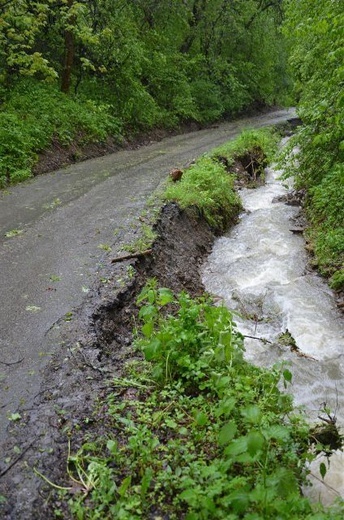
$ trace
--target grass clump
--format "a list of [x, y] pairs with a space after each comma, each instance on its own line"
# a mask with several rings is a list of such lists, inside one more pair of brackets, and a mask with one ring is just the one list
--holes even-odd
[[212, 156], [216, 158], [219, 157], [224, 157], [228, 160], [234, 162], [235, 159], [253, 150], [258, 149], [264, 152], [265, 159], [267, 163], [272, 162], [275, 156], [280, 139], [280, 137], [277, 132], [270, 128], [254, 130], [251, 129], [243, 130], [237, 138], [226, 143], [218, 147], [212, 152]]
[[216, 162], [210, 156], [203, 156], [185, 172], [182, 178], [178, 183], [170, 184], [167, 188], [165, 195], [166, 200], [172, 200], [178, 202], [179, 206], [183, 209], [190, 207], [195, 207], [205, 218], [211, 227], [218, 231], [224, 230], [230, 221], [237, 216], [242, 206], [239, 198], [234, 191], [234, 177], [228, 174], [224, 166]]
[[251, 365], [243, 359], [243, 338], [237, 331], [230, 311], [224, 307], [214, 307], [207, 297], [194, 300], [186, 292], [175, 297], [170, 290], [158, 287], [150, 281], [139, 297], [141, 327], [135, 345], [144, 353], [145, 361], [127, 365], [124, 377], [113, 382], [113, 392], [108, 396], [106, 407], [107, 436], [87, 443], [69, 459], [69, 473], [84, 489], [70, 499], [69, 505], [73, 515], [80, 520], [93, 519], [115, 519], [128, 520], [158, 518], [197, 520], [216, 519], [236, 520], [315, 519], [342, 519], [342, 513], [313, 513], [310, 503], [301, 495], [300, 488], [305, 479], [309, 429], [303, 418], [293, 411], [291, 397], [279, 390], [279, 381], [290, 382], [292, 374], [284, 368], [262, 369]]
[[243, 132], [237, 139], [215, 149], [211, 153], [200, 158], [184, 174], [179, 182], [169, 184], [165, 193], [165, 199], [178, 202], [181, 208], [195, 207], [205, 218], [211, 227], [218, 232], [225, 230], [229, 223], [235, 219], [242, 208], [241, 202], [234, 190], [234, 175], [229, 174], [228, 170], [238, 156], [242, 155], [252, 150], [261, 150], [265, 160], [270, 160], [277, 146], [278, 138], [272, 131], [264, 130], [251, 131]]

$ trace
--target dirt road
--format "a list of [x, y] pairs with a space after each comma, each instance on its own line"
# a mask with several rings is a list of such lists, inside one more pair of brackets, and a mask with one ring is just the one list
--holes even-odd
[[281, 110], [231, 123], [222, 124], [218, 127], [169, 138], [133, 151], [125, 151], [81, 163], [35, 179], [0, 194], [0, 286], [1, 302], [0, 325], [0, 444], [4, 443], [13, 420], [21, 421], [16, 412], [21, 407], [30, 408], [35, 396], [39, 391], [42, 377], [41, 372], [52, 354], [58, 350], [62, 340], [54, 326], [62, 317], [68, 322], [74, 309], [82, 303], [102, 262], [108, 261], [109, 247], [114, 257], [123, 244], [130, 242], [135, 230], [135, 226], [148, 198], [165, 178], [172, 167], [180, 167], [213, 147], [233, 138], [244, 127], [258, 127], [281, 122], [294, 116], [294, 111]]

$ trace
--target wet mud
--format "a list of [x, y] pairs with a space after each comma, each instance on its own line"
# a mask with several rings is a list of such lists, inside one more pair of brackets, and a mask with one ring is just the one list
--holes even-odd
[[[111, 389], [111, 378], [120, 376], [124, 361], [140, 356], [131, 347], [133, 329], [136, 323], [137, 309], [135, 303], [136, 297], [148, 279], [153, 277], [157, 279], [160, 286], [168, 287], [177, 292], [184, 290], [195, 296], [201, 294], [204, 290], [198, 269], [211, 249], [216, 234], [194, 210], [181, 211], [175, 203], [163, 206], [155, 226], [157, 237], [153, 244], [151, 254], [118, 263], [111, 263], [111, 258], [103, 268], [86, 301], [75, 313], [70, 321], [60, 320], [49, 333], [63, 343], [45, 370], [44, 382], [31, 410], [20, 410], [21, 420], [10, 426], [10, 439], [5, 447], [8, 457], [0, 469], [0, 494], [4, 497], [0, 506], [0, 515], [2, 519], [33, 520], [55, 518], [54, 510], [59, 507], [63, 509], [63, 518], [69, 518], [64, 503], [60, 504], [54, 487], [45, 480], [42, 475], [56, 485], [69, 486], [66, 471], [66, 465], [69, 448], [74, 454], [87, 434], [92, 438], [106, 434], [106, 426], [102, 420], [101, 400]], [[114, 282], [128, 273], [128, 266], [132, 266], [131, 273], [135, 272], [121, 289]]]
[[[22, 349], [26, 356], [16, 373], [9, 372], [5, 398], [16, 396], [14, 388], [22, 386], [30, 393], [25, 402], [19, 391], [21, 407], [1, 403], [2, 425], [5, 440], [0, 461], [0, 519], [55, 519], [54, 508], [62, 508], [62, 518], [68, 518], [68, 512], [55, 499], [55, 488], [47, 480], [58, 486], [70, 485], [66, 470], [69, 445], [72, 453], [76, 453], [82, 439], [106, 434], [106, 426], [102, 418], [101, 400], [111, 389], [111, 379], [119, 376], [126, 360], [139, 356], [132, 348], [132, 331], [136, 323], [135, 298], [148, 278], [157, 277], [159, 285], [178, 291], [184, 289], [196, 296], [204, 291], [198, 269], [210, 251], [215, 234], [194, 210], [184, 212], [172, 204], [163, 207], [155, 225], [157, 237], [150, 255], [117, 263], [111, 263], [111, 255], [118, 254], [120, 247], [136, 238], [137, 222], [148, 196], [164, 181], [171, 166], [184, 166], [193, 157], [235, 136], [248, 122], [244, 120], [208, 132], [202, 131], [171, 139], [173, 154], [169, 153], [168, 142], [141, 149], [138, 157], [122, 152], [35, 179], [26, 186], [18, 187], [2, 199], [2, 223], [5, 231], [15, 228], [26, 229], [21, 238], [4, 243], [2, 258], [8, 259], [9, 273], [13, 270], [13, 260], [17, 253], [18, 263], [14, 272], [17, 279], [11, 284], [3, 275], [4, 301], [9, 302], [8, 313], [4, 312], [4, 327], [9, 329], [8, 349], [11, 355], [8, 361], [17, 361]], [[282, 122], [291, 116], [288, 110], [248, 120], [261, 127]], [[47, 316], [40, 313], [33, 314], [31, 303], [37, 304], [37, 300], [20, 302], [32, 288], [33, 293], [47, 306]], [[106, 245], [114, 235], [114, 225], [119, 231], [112, 252], [103, 258], [99, 250], [99, 241]], [[58, 273], [62, 278], [56, 292], [50, 281], [48, 287], [45, 276]], [[50, 208], [52, 195], [58, 207]], [[31, 380], [28, 390], [24, 374]], [[24, 311], [18, 316], [18, 307]], [[18, 294], [13, 290], [18, 285]]]

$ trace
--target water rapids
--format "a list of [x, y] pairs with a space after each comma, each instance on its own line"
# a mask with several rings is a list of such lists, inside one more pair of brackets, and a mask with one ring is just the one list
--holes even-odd
[[[290, 363], [289, 368], [293, 375], [291, 388], [296, 406], [302, 405], [311, 421], [315, 421], [324, 407], [331, 409], [331, 414], [336, 416], [339, 428], [344, 432], [344, 320], [336, 306], [333, 293], [324, 280], [309, 268], [309, 260], [303, 236], [292, 232], [300, 209], [275, 200], [286, 194], [289, 188], [279, 179], [281, 172], [270, 167], [266, 173], [266, 184], [256, 189], [244, 189], [240, 192], [245, 210], [238, 224], [226, 235], [217, 240], [212, 252], [203, 268], [203, 282], [207, 291], [220, 296], [228, 307], [238, 313], [235, 320], [239, 329], [244, 335], [267, 340], [271, 343], [245, 338], [246, 358], [254, 364], [266, 366], [285, 360]], [[330, 503], [338, 495], [344, 496], [344, 462], [343, 453], [339, 451], [332, 455], [324, 484], [313, 478], [314, 486], [306, 492], [316, 500], [321, 499], [323, 503]], [[320, 459], [312, 464], [312, 472], [317, 476]], [[296, 348], [290, 349], [290, 341], [278, 342], [281, 335], [292, 342]]]

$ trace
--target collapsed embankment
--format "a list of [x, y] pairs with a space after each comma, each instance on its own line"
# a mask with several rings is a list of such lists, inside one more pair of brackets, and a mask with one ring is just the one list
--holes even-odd
[[153, 244], [151, 254], [127, 261], [122, 265], [109, 263], [104, 269], [109, 279], [118, 277], [131, 264], [136, 273], [121, 290], [115, 291], [111, 283], [95, 286], [86, 303], [75, 315], [73, 322], [62, 322], [52, 333], [64, 337], [64, 343], [45, 372], [45, 382], [35, 400], [35, 407], [31, 410], [23, 410], [20, 425], [13, 425], [11, 443], [7, 446], [8, 460], [1, 469], [1, 494], [5, 497], [0, 509], [3, 519], [46, 519], [54, 517], [49, 498], [54, 488], [35, 472], [35, 468], [53, 483], [63, 486], [66, 475], [66, 466], [69, 440], [74, 452], [85, 435], [101, 436], [105, 427], [91, 417], [98, 401], [106, 394], [112, 377], [120, 374], [123, 363], [129, 358], [136, 355], [130, 348], [136, 313], [135, 298], [148, 278], [155, 277], [160, 286], [168, 287], [177, 292], [185, 288], [191, 295], [200, 295], [203, 289], [198, 268], [211, 248], [215, 235], [205, 220], [192, 209], [183, 211], [173, 202], [163, 207], [155, 226], [157, 238]]
[[[69, 518], [64, 503], [59, 504], [58, 498], [52, 499], [55, 487], [70, 484], [66, 464], [70, 448], [74, 454], [86, 437], [94, 438], [106, 435], [106, 425], [102, 420], [102, 406], [114, 377], [119, 377], [125, 362], [139, 355], [132, 348], [132, 332], [136, 324], [137, 309], [135, 303], [136, 297], [148, 279], [154, 277], [160, 286], [168, 287], [177, 293], [184, 288], [193, 296], [201, 294], [203, 289], [198, 268], [210, 251], [216, 232], [203, 215], [209, 208], [199, 211], [193, 206], [183, 210], [173, 202], [163, 207], [155, 225], [157, 237], [152, 246], [150, 254], [115, 264], [108, 259], [86, 301], [82, 307], [56, 324], [49, 333], [56, 344], [55, 355], [45, 371], [44, 383], [36, 397], [32, 408], [20, 410], [20, 421], [11, 423], [11, 440], [6, 447], [6, 459], [0, 470], [2, 499], [0, 510], [4, 519], [47, 519], [55, 517], [54, 509], [60, 507], [63, 511], [63, 518]], [[229, 224], [228, 214], [222, 219], [221, 208], [215, 208], [215, 215], [219, 222]], [[240, 206], [236, 205], [230, 216], [233, 221], [240, 210]], [[117, 284], [118, 280], [123, 280], [122, 287]], [[207, 162], [203, 166], [204, 171], [209, 167]]]

